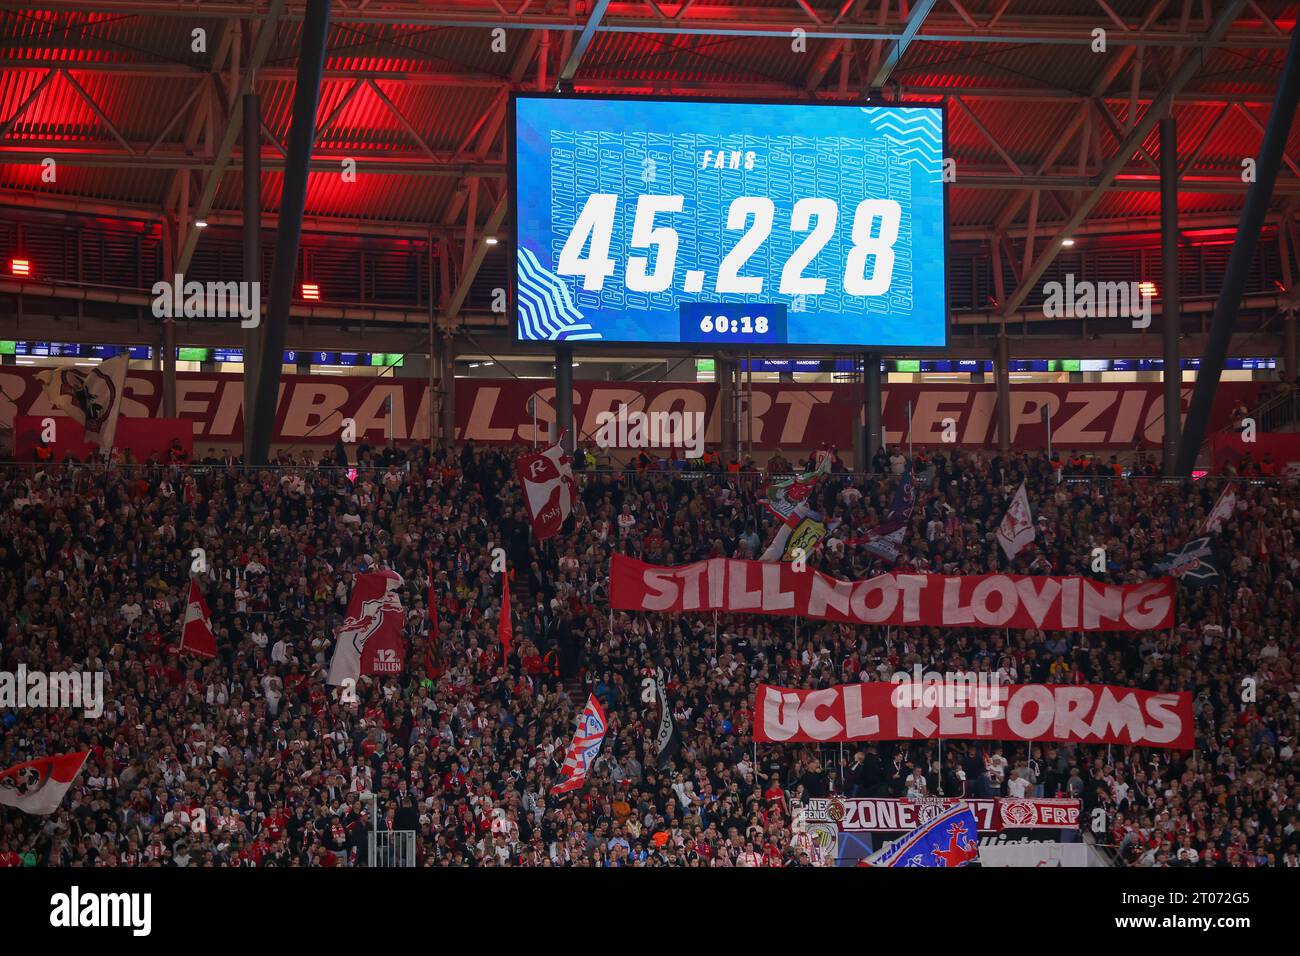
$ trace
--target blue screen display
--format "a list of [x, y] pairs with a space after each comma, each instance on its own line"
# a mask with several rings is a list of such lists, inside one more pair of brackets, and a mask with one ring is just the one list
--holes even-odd
[[946, 344], [945, 212], [942, 110], [926, 107], [779, 104], [522, 95], [513, 99], [513, 202], [515, 221], [515, 329], [521, 341], [839, 346], [942, 346]]

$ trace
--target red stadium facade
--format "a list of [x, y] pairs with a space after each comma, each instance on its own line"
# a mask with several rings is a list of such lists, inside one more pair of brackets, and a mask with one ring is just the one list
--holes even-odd
[[[332, 445], [339, 439], [346, 417], [355, 420], [359, 441], [429, 441], [429, 389], [427, 383], [406, 378], [284, 376], [274, 439], [283, 444]], [[1161, 387], [1158, 383], [1012, 385], [1012, 441], [1020, 448], [1046, 448], [1048, 436], [1040, 414], [1044, 405], [1052, 411], [1052, 440], [1057, 449], [1159, 449], [1164, 433]], [[882, 388], [882, 420], [888, 444], [997, 448], [995, 386], [893, 384]], [[853, 385], [826, 384], [754, 385], [753, 445], [756, 450], [806, 451], [833, 446], [846, 450], [852, 447]], [[537, 398], [538, 440], [546, 441], [548, 423], [555, 421], [555, 385], [536, 380], [460, 378], [456, 382], [457, 440], [489, 445], [531, 444], [535, 436], [530, 401]], [[705, 442], [714, 447], [720, 440], [719, 386], [707, 383], [667, 383], [627, 384], [575, 381], [573, 405], [578, 444], [593, 444], [601, 415], [626, 405], [630, 411], [699, 411], [706, 416]], [[243, 377], [229, 374], [178, 373], [178, 414], [193, 421], [196, 442], [239, 443], [243, 436]], [[11, 423], [13, 414], [40, 416], [57, 413], [43, 396], [31, 370], [0, 370], [0, 422]], [[132, 370], [127, 379], [122, 413], [129, 419], [161, 416], [161, 374]], [[1254, 406], [1260, 383], [1224, 383], [1216, 398], [1215, 424], [1225, 426], [1236, 403]], [[906, 404], [912, 405], [912, 433], [907, 431]], [[1192, 389], [1182, 389], [1185, 410]], [[950, 419], [953, 439], [943, 440]], [[389, 397], [393, 399], [392, 420], [386, 410]]]

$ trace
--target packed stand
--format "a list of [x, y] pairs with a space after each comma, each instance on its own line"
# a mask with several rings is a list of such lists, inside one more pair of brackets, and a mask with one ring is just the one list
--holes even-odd
[[[1295, 482], [1252, 483], [1239, 491], [1239, 516], [1220, 534], [1226, 584], [1179, 592], [1176, 631], [1129, 634], [874, 628], [750, 616], [645, 615], [608, 610], [607, 560], [615, 549], [656, 564], [679, 564], [714, 556], [757, 557], [776, 529], [755, 494], [763, 482], [753, 466], [700, 474], [634, 462], [621, 472], [579, 471], [581, 498], [560, 537], [534, 542], [508, 451], [467, 447], [450, 451], [363, 449], [353, 476], [330, 455], [248, 472], [212, 453], [190, 465], [8, 467], [0, 486], [0, 669], [106, 670], [106, 710], [98, 720], [60, 711], [7, 710], [0, 721], [0, 768], [45, 754], [91, 749], [91, 757], [58, 812], [43, 818], [0, 808], [0, 865], [365, 866], [372, 792], [385, 829], [416, 831], [419, 865], [628, 866], [800, 866], [817, 862], [791, 824], [791, 802], [817, 796], [1078, 796], [1086, 827], [1098, 805], [1108, 812], [1107, 844], [1126, 865], [1296, 866], [1300, 845], [1296, 821], [1297, 653], [1300, 493]], [[1194, 692], [1198, 750], [944, 742], [892, 744], [839, 747], [753, 746], [749, 716], [758, 682], [805, 688], [882, 679], [919, 663], [924, 670], [996, 672], [1004, 683], [1100, 683]], [[993, 532], [1023, 477], [1038, 521], [1038, 540], [1009, 568], [1023, 574], [1088, 574], [1093, 548], [1106, 548], [1108, 581], [1130, 584], [1198, 527], [1216, 498], [1218, 483], [1069, 480], [1043, 455], [932, 455], [914, 461], [920, 481], [912, 526], [897, 569], [973, 575], [1000, 570]], [[406, 671], [399, 677], [360, 681], [354, 705], [323, 681], [355, 572], [384, 566], [401, 574], [408, 617]], [[891, 449], [873, 477], [831, 474], [816, 492], [825, 513], [844, 522], [810, 563], [831, 576], [857, 579], [886, 570], [863, 549], [843, 544], [883, 518], [907, 459]], [[558, 798], [549, 795], [588, 691], [605, 704], [610, 730], [587, 786]], [[207, 569], [199, 575], [218, 635], [216, 661], [176, 654], [195, 548], [203, 549]], [[642, 703], [642, 681], [662, 667], [682, 746], [664, 769], [655, 764], [656, 705]], [[498, 546], [511, 568], [516, 642], [503, 662], [496, 627], [502, 576], [489, 571]], [[429, 634], [427, 560], [432, 562], [438, 634]], [[768, 472], [805, 467], [777, 457]]]

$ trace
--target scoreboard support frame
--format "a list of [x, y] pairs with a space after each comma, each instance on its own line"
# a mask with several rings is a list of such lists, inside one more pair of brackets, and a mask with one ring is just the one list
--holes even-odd
[[564, 451], [572, 456], [575, 446], [575, 438], [573, 424], [573, 348], [568, 345], [558, 345], [555, 350], [556, 416], [556, 425], [560, 443]]
[[1009, 367], [1009, 340], [1004, 326], [997, 336], [994, 360], [994, 371], [996, 390], [998, 449], [1000, 453], [1004, 454], [1010, 451], [1011, 418], [1010, 414]]
[[865, 408], [865, 435], [862, 445], [865, 451], [865, 460], [862, 464], [862, 471], [870, 471], [872, 462], [877, 452], [882, 446], [881, 415], [881, 355], [877, 352], [868, 352], [863, 355], [863, 376], [864, 390], [863, 401]]

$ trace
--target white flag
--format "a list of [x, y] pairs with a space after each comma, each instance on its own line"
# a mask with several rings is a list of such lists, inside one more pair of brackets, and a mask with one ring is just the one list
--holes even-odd
[[1009, 560], [1014, 559], [1023, 549], [1034, 541], [1036, 532], [1024, 482], [1022, 482], [997, 532], [997, 540]]
[[36, 377], [42, 382], [45, 396], [53, 405], [83, 426], [85, 440], [105, 450], [113, 446], [129, 358], [128, 354], [124, 353], [92, 368], [61, 367], [40, 372]]

